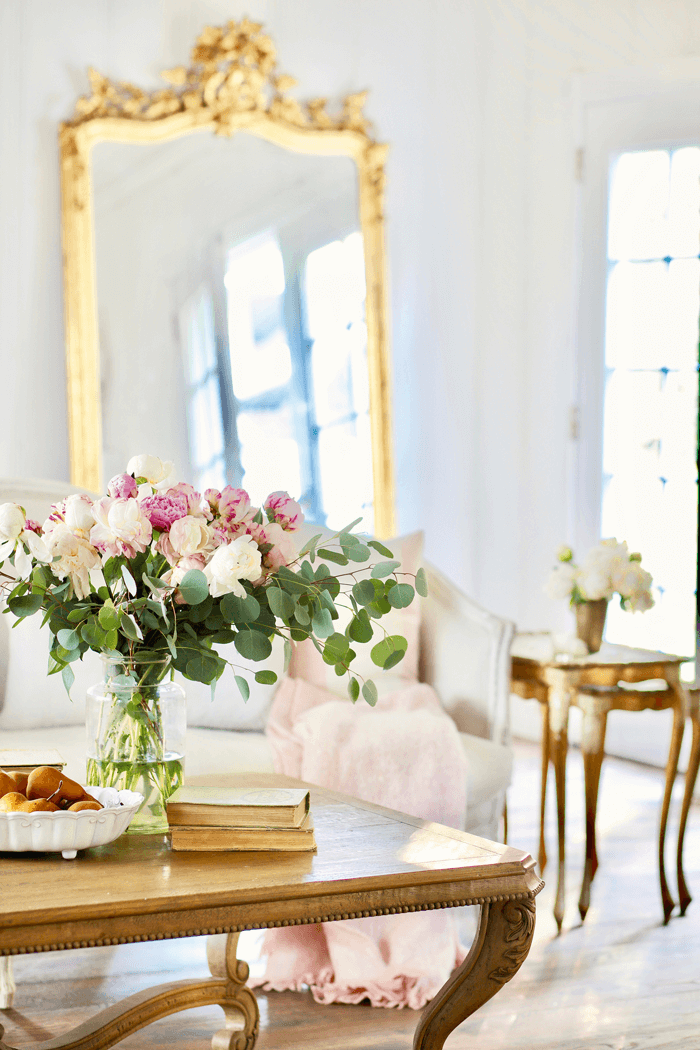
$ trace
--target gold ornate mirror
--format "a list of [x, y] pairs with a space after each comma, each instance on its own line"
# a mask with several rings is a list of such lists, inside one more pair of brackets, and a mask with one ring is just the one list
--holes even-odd
[[288, 93], [296, 81], [276, 72], [276, 49], [259, 25], [246, 20], [204, 30], [194, 45], [191, 64], [162, 73], [169, 87], [150, 93], [90, 71], [91, 95], [78, 100], [74, 117], [60, 131], [70, 449], [73, 482], [95, 492], [138, 451], [174, 459], [179, 476], [200, 485], [243, 484], [259, 500], [266, 484], [302, 493], [308, 516], [338, 527], [363, 513], [366, 526], [382, 537], [394, 532], [393, 472], [383, 224], [384, 146], [372, 140], [362, 110], [365, 93], [347, 96], [339, 116], [328, 115], [324, 98], [302, 106]]

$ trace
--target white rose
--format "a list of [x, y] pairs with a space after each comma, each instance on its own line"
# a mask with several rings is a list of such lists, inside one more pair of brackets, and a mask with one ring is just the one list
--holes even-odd
[[242, 598], [247, 594], [239, 581], [243, 579], [253, 581], [261, 577], [261, 554], [254, 540], [248, 535], [238, 537], [228, 544], [217, 548], [204, 569], [209, 585], [210, 594], [215, 598], [227, 593], [232, 593]]
[[571, 596], [576, 580], [576, 567], [570, 562], [562, 562], [553, 569], [545, 585], [545, 593], [551, 598], [556, 600], [568, 598]]
[[77, 535], [64, 523], [57, 523], [47, 537], [48, 548], [53, 558], [59, 556], [59, 561], [52, 561], [51, 571], [60, 579], [70, 576], [76, 597], [81, 599], [91, 594], [90, 571], [101, 568], [101, 560], [98, 551], [84, 538]]
[[168, 482], [172, 473], [173, 465], [172, 461], [163, 461], [155, 456], [143, 454], [132, 457], [127, 464], [127, 473], [137, 478], [141, 477], [151, 484], [160, 487], [163, 483]]
[[189, 514], [184, 517], [176, 520], [171, 526], [168, 534], [169, 542], [178, 556], [187, 557], [202, 553], [211, 548], [213, 541], [213, 535], [211, 530], [204, 519]]

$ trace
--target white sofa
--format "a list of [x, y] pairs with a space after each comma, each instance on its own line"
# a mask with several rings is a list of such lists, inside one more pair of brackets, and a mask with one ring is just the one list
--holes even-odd
[[[434, 568], [424, 563], [428, 578], [429, 597], [412, 603], [421, 613], [418, 666], [420, 680], [432, 685], [458, 728], [467, 758], [468, 775], [466, 831], [496, 840], [512, 769], [508, 712], [510, 676], [510, 646], [514, 625], [478, 607]], [[100, 679], [99, 658], [88, 653], [83, 668], [78, 664], [72, 703], [65, 696], [60, 676], [46, 677], [47, 640], [39, 630], [39, 615], [12, 629], [12, 618], [0, 616], [0, 749], [50, 747], [58, 749], [66, 760], [68, 774], [80, 780], [84, 773], [84, 689]], [[233, 683], [221, 681], [214, 705], [209, 702], [209, 688], [184, 682], [188, 698], [188, 728], [185, 763], [186, 774], [273, 769], [272, 754], [263, 730], [275, 687], [255, 687], [248, 704], [244, 705]], [[78, 490], [64, 482], [0, 478], [0, 503], [12, 501], [24, 507], [29, 517], [44, 522], [51, 504]]]

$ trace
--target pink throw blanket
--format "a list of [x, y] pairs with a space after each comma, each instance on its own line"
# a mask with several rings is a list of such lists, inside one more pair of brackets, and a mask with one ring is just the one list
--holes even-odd
[[[420, 817], [460, 828], [464, 826], [466, 803], [466, 761], [456, 728], [430, 687], [419, 683], [379, 700], [375, 709], [343, 701], [300, 679], [287, 678], [282, 682], [273, 703], [266, 732], [273, 748], [276, 771]], [[457, 938], [453, 916], [448, 912], [430, 911], [271, 930], [266, 933], [262, 950], [268, 958], [265, 976], [250, 982], [270, 990], [300, 990], [308, 984], [317, 1002], [358, 1002], [368, 997], [373, 1005], [420, 1008], [434, 996], [464, 955]]]

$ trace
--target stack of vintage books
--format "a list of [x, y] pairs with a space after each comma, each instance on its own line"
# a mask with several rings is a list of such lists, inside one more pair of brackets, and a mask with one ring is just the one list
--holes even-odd
[[293, 788], [220, 788], [205, 786], [183, 786], [171, 795], [167, 804], [167, 816], [170, 827], [172, 849], [185, 851], [314, 851], [316, 847], [308, 790]]

